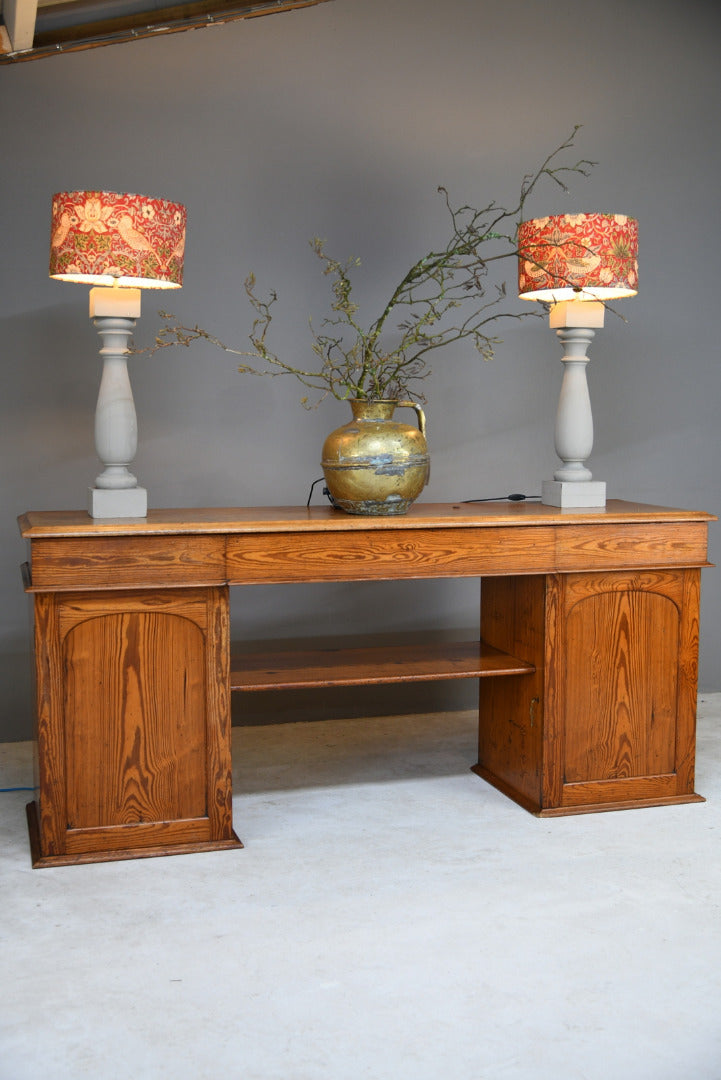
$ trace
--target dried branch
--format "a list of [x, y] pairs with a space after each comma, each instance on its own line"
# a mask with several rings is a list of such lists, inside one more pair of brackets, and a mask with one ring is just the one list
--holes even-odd
[[258, 295], [253, 273], [245, 281], [245, 292], [256, 315], [249, 336], [251, 350], [233, 349], [199, 326], [189, 327], [175, 324], [172, 316], [160, 313], [166, 320], [149, 352], [176, 345], [188, 347], [202, 340], [244, 359], [237, 370], [248, 374], [293, 375], [306, 387], [323, 397], [370, 399], [423, 397], [414, 387], [428, 375], [427, 359], [430, 353], [459, 341], [470, 341], [484, 361], [490, 359], [500, 341], [493, 325], [502, 320], [519, 320], [541, 314], [535, 304], [532, 310], [508, 309], [506, 284], [493, 279], [491, 273], [497, 263], [518, 257], [518, 230], [527, 202], [544, 177], [568, 192], [566, 180], [569, 176], [588, 176], [595, 163], [585, 158], [569, 164], [566, 159], [579, 129], [579, 124], [534, 172], [524, 175], [515, 206], [508, 208], [490, 202], [480, 210], [469, 205], [453, 207], [447, 188], [439, 186], [450, 220], [450, 233], [445, 248], [427, 253], [411, 266], [391, 293], [379, 315], [365, 327], [358, 318], [358, 307], [353, 300], [351, 274], [361, 263], [355, 256], [342, 263], [326, 253], [324, 241], [315, 236], [309, 243], [331, 281], [331, 314], [324, 318], [317, 329], [310, 323], [316, 369], [306, 370], [279, 358], [268, 346], [267, 339], [277, 295], [273, 290], [265, 300]]

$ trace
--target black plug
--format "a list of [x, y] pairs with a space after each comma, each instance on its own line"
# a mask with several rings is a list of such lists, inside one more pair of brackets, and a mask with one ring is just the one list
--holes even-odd
[[462, 501], [462, 504], [507, 501], [516, 502], [539, 499], [541, 496], [530, 496], [520, 493], [513, 493], [505, 496], [490, 498], [470, 499]]

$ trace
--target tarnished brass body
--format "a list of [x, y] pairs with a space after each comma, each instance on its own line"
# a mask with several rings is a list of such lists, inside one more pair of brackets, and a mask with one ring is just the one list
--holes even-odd
[[[322, 452], [322, 466], [328, 489], [334, 504], [348, 513], [363, 515], [404, 514], [423, 489], [429, 478], [430, 464], [425, 435], [425, 415], [419, 404], [409, 401], [375, 401], [351, 400], [353, 419], [326, 437]], [[411, 407], [417, 412], [418, 428], [392, 420], [393, 412], [400, 407]]]

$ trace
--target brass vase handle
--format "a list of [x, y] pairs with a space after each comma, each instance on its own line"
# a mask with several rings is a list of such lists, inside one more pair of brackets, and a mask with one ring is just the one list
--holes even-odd
[[425, 437], [426, 433], [426, 420], [424, 412], [419, 403], [409, 400], [397, 401], [397, 408], [404, 407], [415, 409], [417, 416], [418, 427], [422, 435]]

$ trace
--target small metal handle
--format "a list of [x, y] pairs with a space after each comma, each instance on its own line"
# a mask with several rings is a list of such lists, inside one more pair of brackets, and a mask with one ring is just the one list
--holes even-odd
[[396, 407], [408, 407], [414, 409], [416, 412], [419, 431], [425, 438], [426, 432], [426, 420], [424, 412], [419, 403], [408, 400], [398, 401]]

